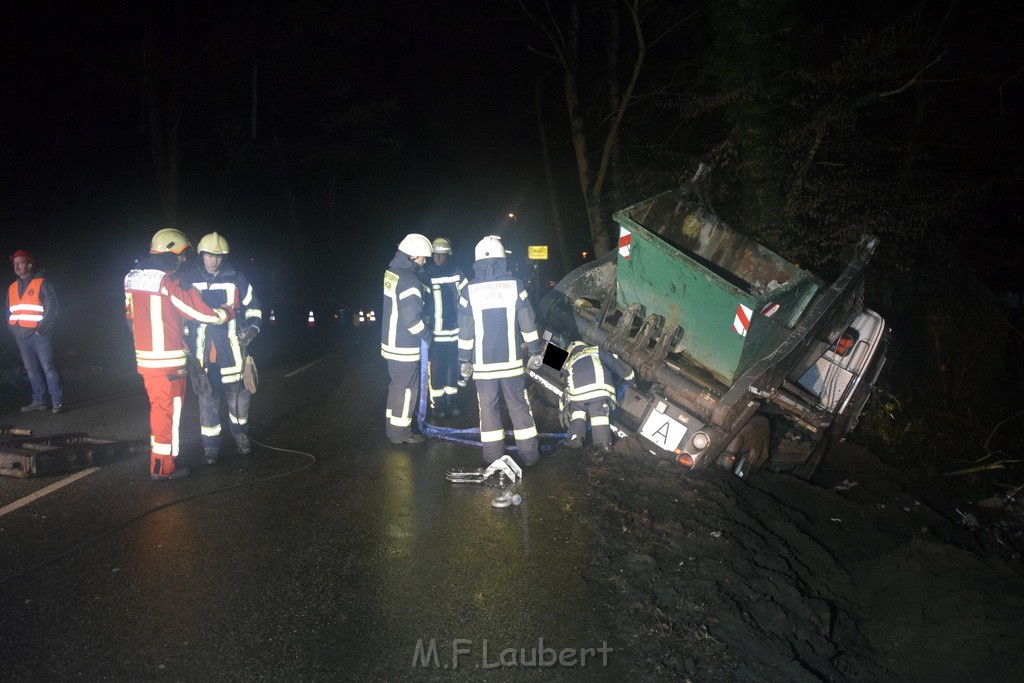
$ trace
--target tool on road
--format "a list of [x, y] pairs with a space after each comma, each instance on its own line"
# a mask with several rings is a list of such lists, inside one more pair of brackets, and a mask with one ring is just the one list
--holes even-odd
[[[504, 489], [521, 481], [522, 477], [522, 470], [516, 462], [507, 454], [493, 462], [486, 468], [463, 471], [455, 470], [447, 470], [445, 479], [454, 483], [483, 483]], [[492, 506], [502, 508], [521, 504], [522, 500], [521, 495], [510, 490], [505, 490], [491, 501]]]
[[511, 483], [515, 483], [522, 479], [522, 469], [510, 456], [505, 455], [490, 464], [487, 468], [482, 468], [464, 471], [450, 470], [446, 471], [446, 478], [453, 483], [485, 483], [496, 473], [498, 485], [503, 487]]
[[[0, 434], [0, 475], [23, 478], [72, 472], [91, 466], [113, 462], [149, 452], [150, 444], [148, 440], [115, 441], [93, 438], [84, 433], [76, 432], [43, 437], [32, 437], [30, 430], [2, 427]], [[11, 438], [19, 435], [25, 438]]]

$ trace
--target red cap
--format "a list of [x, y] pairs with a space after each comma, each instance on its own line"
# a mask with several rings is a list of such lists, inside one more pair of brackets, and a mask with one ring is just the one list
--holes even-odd
[[15, 259], [20, 257], [25, 258], [31, 263], [34, 264], [34, 258], [30, 252], [23, 249], [19, 249], [14, 252], [9, 258], [12, 263]]

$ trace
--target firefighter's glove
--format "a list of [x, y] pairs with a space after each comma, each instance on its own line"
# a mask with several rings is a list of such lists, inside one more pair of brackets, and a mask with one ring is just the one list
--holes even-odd
[[457, 385], [461, 387], [465, 387], [472, 376], [473, 372], [473, 365], [469, 362], [462, 362], [460, 365], [460, 378], [457, 382]]
[[570, 420], [570, 413], [568, 405], [563, 396], [559, 398], [559, 423], [562, 428], [568, 428]]
[[212, 395], [212, 385], [208, 374], [204, 368], [190, 355], [187, 359], [186, 365], [189, 378], [193, 389], [197, 396], [204, 397], [208, 397]]
[[543, 364], [543, 354], [536, 354], [529, 357], [527, 364], [527, 368], [530, 370], [536, 370], [540, 368]]
[[244, 347], [249, 345], [256, 337], [259, 331], [257, 327], [253, 325], [249, 325], [242, 329], [238, 336], [239, 344]]
[[256, 366], [252, 356], [246, 355], [243, 364], [243, 372], [242, 374], [244, 387], [252, 394], [256, 394], [258, 383], [258, 374]]

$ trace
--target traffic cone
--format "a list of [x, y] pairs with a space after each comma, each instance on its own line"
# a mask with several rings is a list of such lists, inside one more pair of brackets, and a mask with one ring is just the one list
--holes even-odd
[[307, 327], [315, 327], [315, 323], [313, 311], [311, 310], [308, 315]]
[[270, 311], [269, 320], [269, 324], [274, 325], [272, 324], [276, 324], [276, 319], [275, 314], [273, 310]]

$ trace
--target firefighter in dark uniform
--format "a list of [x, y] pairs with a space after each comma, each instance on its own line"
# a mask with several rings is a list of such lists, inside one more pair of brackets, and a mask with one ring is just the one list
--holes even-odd
[[458, 417], [461, 413], [456, 401], [458, 389], [457, 380], [459, 375], [458, 360], [458, 301], [461, 290], [468, 282], [462, 270], [451, 262], [452, 248], [450, 240], [440, 237], [432, 242], [433, 260], [427, 264], [426, 270], [431, 290], [433, 329], [433, 340], [429, 350], [430, 368], [430, 399], [433, 413], [437, 418]]
[[566, 391], [560, 402], [567, 433], [565, 445], [575, 448], [582, 447], [586, 433], [588, 415], [590, 420], [593, 445], [603, 452], [610, 452], [612, 447], [612, 435], [609, 416], [616, 402], [615, 376], [630, 382], [634, 376], [632, 368], [612, 352], [576, 340], [568, 347], [568, 356], [563, 369], [566, 380]]
[[390, 378], [386, 408], [386, 435], [393, 444], [422, 443], [426, 437], [412, 431], [412, 421], [419, 397], [420, 385], [420, 353], [421, 341], [431, 342], [432, 333], [425, 320], [424, 285], [418, 274], [432, 253], [432, 242], [422, 234], [409, 234], [401, 242], [389, 266], [384, 273], [384, 290], [381, 326], [381, 355], [386, 359]]
[[197, 246], [200, 257], [196, 267], [188, 276], [189, 283], [201, 292], [204, 302], [211, 307], [230, 306], [236, 311], [236, 318], [225, 325], [215, 326], [200, 322], [189, 322], [190, 345], [194, 358], [210, 379], [197, 392], [200, 410], [201, 438], [204, 450], [203, 464], [216, 465], [220, 458], [221, 434], [220, 403], [223, 396], [227, 405], [229, 430], [240, 455], [249, 455], [253, 450], [248, 434], [248, 420], [253, 393], [243, 380], [248, 347], [259, 333], [262, 323], [262, 306], [247, 278], [225, 258], [230, 252], [228, 241], [216, 231], [202, 237]]
[[526, 389], [522, 359], [519, 351], [521, 342], [525, 343], [530, 355], [527, 367], [536, 370], [542, 363], [541, 346], [534, 312], [522, 283], [508, 274], [503, 245], [498, 237], [488, 235], [475, 248], [474, 277], [463, 290], [459, 307], [459, 351], [460, 373], [465, 380], [471, 377], [475, 380], [480, 411], [480, 429], [484, 460], [489, 464], [505, 454], [504, 434], [499, 405], [499, 391], [503, 394], [513, 426], [520, 464], [526, 466], [535, 464], [539, 458], [539, 440]]

